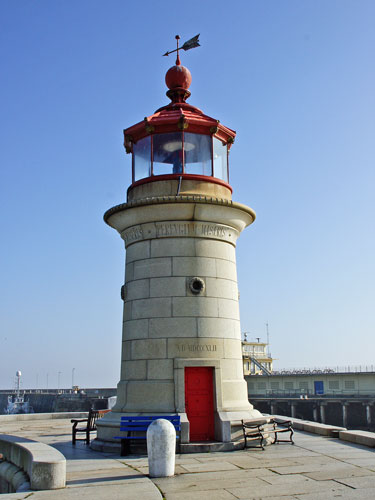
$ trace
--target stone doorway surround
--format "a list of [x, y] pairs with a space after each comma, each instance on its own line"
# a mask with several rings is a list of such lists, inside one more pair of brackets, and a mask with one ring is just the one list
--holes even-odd
[[214, 412], [215, 440], [221, 442], [230, 442], [238, 437], [240, 430], [239, 420], [253, 418], [261, 415], [259, 412], [253, 410], [252, 405], [248, 404], [248, 408], [243, 407], [239, 407], [237, 411], [227, 411], [223, 397], [222, 386], [222, 360], [218, 359], [200, 358], [174, 358], [174, 380], [175, 392], [176, 412], [181, 418], [181, 443], [189, 443], [189, 423], [186, 412], [185, 405], [185, 378], [184, 373], [186, 367], [213, 367], [214, 399]]

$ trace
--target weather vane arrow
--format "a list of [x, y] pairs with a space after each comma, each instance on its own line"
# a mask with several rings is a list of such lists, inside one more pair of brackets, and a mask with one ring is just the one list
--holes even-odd
[[199, 38], [200, 34], [198, 34], [184, 43], [180, 48], [179, 46], [179, 42], [180, 38], [179, 35], [176, 35], [177, 45], [177, 49], [175, 49], [171, 51], [167, 51], [163, 56], [167, 56], [172, 53], [177, 52], [177, 58], [179, 55], [179, 50], [183, 50], [186, 51], [200, 46], [199, 42]]

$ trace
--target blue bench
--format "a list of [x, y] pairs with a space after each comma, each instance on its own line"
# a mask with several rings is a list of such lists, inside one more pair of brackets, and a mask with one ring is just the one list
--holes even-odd
[[[120, 430], [122, 432], [126, 432], [126, 435], [119, 436], [115, 436], [114, 439], [121, 439], [121, 457], [130, 454], [130, 440], [137, 439], [146, 440], [146, 434], [148, 426], [154, 421], [158, 419], [164, 419], [170, 421], [174, 425], [176, 432], [180, 432], [181, 428], [180, 421], [180, 416], [176, 415], [167, 415], [153, 416], [146, 415], [142, 416], [125, 416], [121, 417]], [[142, 433], [142, 435], [134, 435], [134, 433], [138, 433]]]

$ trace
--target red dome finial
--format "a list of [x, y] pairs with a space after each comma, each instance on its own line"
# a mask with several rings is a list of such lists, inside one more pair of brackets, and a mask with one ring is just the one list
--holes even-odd
[[188, 88], [190, 87], [192, 79], [190, 71], [185, 67], [181, 65], [179, 52], [182, 48], [185, 51], [199, 46], [199, 34], [184, 43], [180, 50], [179, 44], [180, 36], [176, 34], [175, 38], [177, 42], [177, 49], [165, 53], [164, 56], [167, 56], [173, 52], [177, 52], [176, 65], [172, 67], [167, 71], [165, 79], [167, 87], [169, 88], [167, 95], [171, 99], [173, 103], [184, 102], [190, 95]]
[[169, 89], [173, 89], [180, 88], [187, 90], [190, 86], [192, 81], [192, 77], [189, 69], [181, 65], [176, 65], [171, 67], [167, 72], [165, 78], [166, 84]]

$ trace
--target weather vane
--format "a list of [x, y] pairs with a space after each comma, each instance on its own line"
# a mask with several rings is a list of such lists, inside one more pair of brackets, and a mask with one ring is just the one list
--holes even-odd
[[198, 34], [184, 43], [181, 48], [179, 45], [180, 36], [176, 35], [175, 37], [177, 41], [177, 48], [171, 51], [167, 51], [163, 56], [167, 56], [172, 53], [177, 52], [177, 55], [176, 64], [180, 64], [179, 53], [181, 49], [185, 51], [189, 50], [196, 47], [200, 46], [199, 42], [199, 38], [200, 34]]

